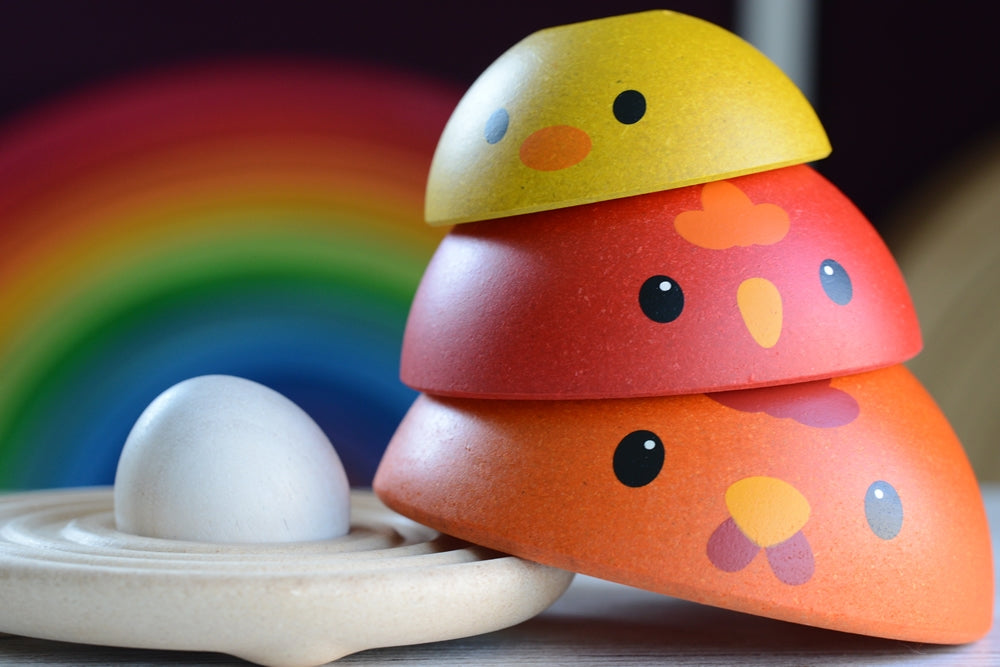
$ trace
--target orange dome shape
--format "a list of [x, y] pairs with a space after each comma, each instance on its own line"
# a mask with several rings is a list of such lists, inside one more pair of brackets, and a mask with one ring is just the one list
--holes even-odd
[[723, 181], [520, 216], [499, 223], [488, 221], [458, 225], [444, 238], [425, 273], [412, 305], [402, 349], [401, 378], [409, 385], [427, 393], [487, 398], [567, 399], [654, 396], [749, 388], [855, 373], [902, 362], [917, 354], [922, 343], [912, 303], [897, 265], [870, 223], [842, 193], [810, 167], [799, 165]]
[[720, 607], [837, 630], [922, 642], [961, 643], [981, 638], [991, 626], [993, 573], [988, 527], [976, 480], [952, 429], [927, 393], [902, 365], [867, 373], [799, 384], [707, 395], [582, 401], [506, 401], [420, 396], [400, 425], [375, 476], [374, 490], [390, 507], [441, 532], [534, 561]]
[[778, 67], [738, 36], [700, 19], [669, 11], [648, 11], [560, 26], [533, 33], [500, 56], [473, 84], [458, 105], [443, 132], [432, 163], [427, 185], [426, 218], [432, 226], [501, 217], [686, 186], [823, 158], [831, 152], [827, 136], [807, 99]]

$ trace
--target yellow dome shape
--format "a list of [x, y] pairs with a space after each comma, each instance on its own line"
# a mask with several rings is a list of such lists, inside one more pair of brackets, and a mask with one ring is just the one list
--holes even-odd
[[796, 86], [766, 57], [732, 33], [700, 19], [669, 11], [648, 11], [545, 29], [527, 37], [498, 58], [467, 91], [444, 129], [431, 166], [426, 197], [426, 219], [432, 226], [516, 215], [680, 187], [820, 159], [830, 153], [829, 141], [814, 111]]

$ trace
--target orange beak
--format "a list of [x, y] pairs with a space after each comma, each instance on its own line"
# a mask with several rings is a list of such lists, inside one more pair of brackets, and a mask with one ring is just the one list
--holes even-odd
[[575, 127], [563, 125], [543, 127], [529, 135], [522, 144], [519, 152], [521, 161], [530, 168], [542, 171], [555, 171], [575, 165], [584, 159], [591, 151], [591, 141], [587, 133]]
[[737, 289], [737, 303], [747, 329], [756, 342], [764, 348], [771, 348], [778, 342], [782, 327], [782, 302], [780, 293], [774, 284], [766, 279], [757, 277], [744, 280]]

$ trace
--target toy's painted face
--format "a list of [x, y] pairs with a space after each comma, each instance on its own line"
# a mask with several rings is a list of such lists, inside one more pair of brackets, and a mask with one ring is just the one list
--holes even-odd
[[458, 105], [439, 142], [428, 180], [426, 216], [431, 225], [495, 218], [680, 187], [820, 159], [831, 151], [826, 135], [808, 102], [784, 74], [753, 47], [729, 32], [698, 19], [666, 11], [652, 11], [563, 26], [535, 33], [510, 49], [483, 73]]
[[973, 474], [948, 423], [921, 386], [902, 365], [831, 380], [708, 395], [589, 401], [513, 401], [420, 396], [396, 433], [375, 479], [375, 490], [394, 509], [449, 534], [542, 563], [722, 607], [828, 628], [919, 641], [950, 643], [978, 639], [990, 626], [992, 599], [989, 532]]
[[800, 165], [718, 182], [490, 222], [460, 224], [444, 239], [426, 272], [412, 307], [403, 346], [403, 382], [428, 393], [488, 398], [614, 398], [684, 394], [778, 384], [852, 373], [899, 363], [915, 355], [922, 344], [915, 314], [900, 272], [871, 225], [839, 191], [809, 167]]

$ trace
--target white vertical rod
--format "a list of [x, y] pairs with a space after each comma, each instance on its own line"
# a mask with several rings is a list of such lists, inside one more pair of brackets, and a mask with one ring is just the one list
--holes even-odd
[[760, 50], [788, 75], [812, 103], [816, 104], [816, 79], [817, 75], [819, 0], [735, 0], [735, 28], [737, 33]]

